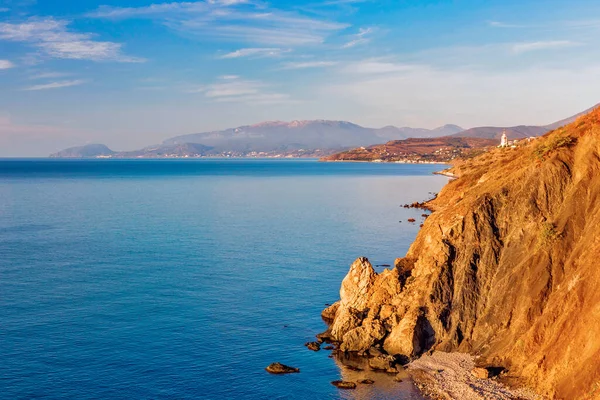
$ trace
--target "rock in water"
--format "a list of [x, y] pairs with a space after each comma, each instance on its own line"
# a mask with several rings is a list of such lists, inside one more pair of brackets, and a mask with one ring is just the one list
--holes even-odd
[[360, 380], [359, 383], [362, 384], [370, 385], [376, 383], [373, 380], [369, 379], [362, 379], [364, 380]]
[[334, 381], [330, 383], [340, 389], [355, 389], [357, 385], [353, 382], [338, 380], [339, 381]]
[[395, 366], [397, 360], [393, 356], [385, 355], [382, 355], [369, 359], [369, 367], [374, 370], [378, 370], [392, 373], [396, 373], [398, 372]]
[[309, 350], [314, 351], [319, 351], [321, 345], [317, 342], [307, 342], [309, 343], [305, 343], [305, 345]]
[[266, 371], [272, 374], [281, 374], [298, 373], [301, 371], [297, 368], [291, 367], [277, 362], [270, 364], [267, 368], [266, 366]]

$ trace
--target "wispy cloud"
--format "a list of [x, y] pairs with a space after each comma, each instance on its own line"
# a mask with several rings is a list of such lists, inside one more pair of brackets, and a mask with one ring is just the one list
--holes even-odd
[[525, 25], [521, 25], [506, 23], [499, 21], [487, 21], [487, 23], [490, 27], [499, 28], [522, 28], [526, 27]]
[[282, 55], [282, 54], [290, 51], [289, 49], [285, 50], [280, 48], [244, 48], [222, 55], [218, 57], [222, 59], [245, 58], [258, 58], [277, 57]]
[[77, 86], [85, 83], [85, 80], [72, 80], [68, 81], [60, 81], [37, 85], [32, 86], [22, 89], [25, 91], [31, 91], [48, 90], [68, 87]]
[[374, 1], [372, 0], [329, 0], [319, 3], [312, 4], [309, 6], [316, 7], [323, 7], [340, 6], [344, 6]]
[[0, 13], [2, 13], [9, 12], [10, 10], [9, 8], [1, 7], [0, 8]]
[[226, 102], [245, 103], [259, 105], [289, 102], [290, 100], [289, 95], [270, 91], [268, 85], [260, 81], [252, 80], [246, 80], [238, 76], [231, 75], [220, 77], [216, 82], [187, 91], [193, 93], [203, 93], [206, 98], [215, 102]]
[[339, 63], [335, 61], [309, 61], [307, 62], [289, 62], [283, 64], [282, 69], [300, 69], [319, 68], [335, 66]]
[[0, 70], [9, 69], [14, 67], [15, 66], [11, 61], [7, 60], [0, 60]]
[[412, 71], [421, 67], [421, 66], [413, 64], [405, 64], [379, 59], [368, 59], [345, 64], [342, 70], [342, 72], [365, 75], [378, 75], [403, 72]]
[[372, 40], [368, 36], [374, 32], [374, 28], [360, 28], [358, 33], [352, 36], [352, 40], [349, 41], [342, 46], [342, 48], [350, 48], [359, 45], [368, 43]]
[[244, 43], [263, 45], [267, 47], [291, 47], [322, 43], [331, 33], [347, 28], [347, 24], [307, 16], [294, 12], [284, 11], [259, 2], [236, 0], [205, 0], [207, 1], [162, 3], [143, 7], [112, 7], [104, 6], [87, 15], [91, 17], [117, 20], [121, 19], [140, 18], [151, 19], [161, 23], [171, 29], [186, 35], [195, 35], [203, 39], [207, 37]]
[[520, 54], [535, 51], [556, 49], [572, 47], [581, 45], [580, 43], [567, 40], [559, 40], [557, 41], [538, 41], [517, 43], [512, 46], [512, 51], [517, 54]]
[[22, 23], [0, 23], [0, 40], [29, 43], [37, 48], [47, 55], [54, 58], [100, 61], [135, 62], [144, 61], [139, 58], [129, 57], [122, 54], [122, 45], [118, 43], [94, 40], [92, 34], [72, 32], [68, 28], [68, 21], [51, 18], [37, 18], [33, 17]]
[[34, 73], [30, 76], [29, 77], [30, 80], [47, 79], [51, 79], [62, 78], [70, 75], [71, 74], [60, 72], [40, 72], [38, 73]]

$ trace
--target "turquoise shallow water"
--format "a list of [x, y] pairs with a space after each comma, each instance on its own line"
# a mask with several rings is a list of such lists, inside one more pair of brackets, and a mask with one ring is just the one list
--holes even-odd
[[[375, 264], [392, 264], [395, 257], [403, 256], [419, 228], [405, 221], [412, 217], [420, 220], [421, 211], [402, 209], [399, 205], [423, 199], [438, 191], [448, 179], [430, 174], [442, 166], [249, 160], [137, 161], [0, 160], [0, 398], [145, 399], [352, 399], [419, 398], [409, 382], [396, 384], [380, 373], [374, 386], [343, 393], [329, 383], [349, 374], [323, 351], [312, 353], [302, 346], [325, 328], [319, 316], [325, 304], [337, 300], [340, 283], [354, 258], [365, 255]], [[274, 360], [301, 368], [300, 375], [270, 376], [263, 369]]]

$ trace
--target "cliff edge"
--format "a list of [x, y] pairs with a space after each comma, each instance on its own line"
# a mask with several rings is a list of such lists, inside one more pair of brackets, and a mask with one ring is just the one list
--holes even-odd
[[478, 356], [483, 366], [504, 368], [516, 383], [529, 386], [546, 397], [562, 399], [600, 399], [600, 107], [568, 125], [515, 148], [498, 148], [454, 167], [452, 171], [458, 178], [448, 183], [436, 199], [428, 203], [433, 210], [405, 257], [397, 260], [394, 268], [377, 274], [366, 258], [357, 259], [342, 283], [339, 301], [322, 313], [332, 323], [324, 336], [339, 343], [342, 351], [375, 354], [387, 353], [407, 362], [433, 350], [467, 352]]

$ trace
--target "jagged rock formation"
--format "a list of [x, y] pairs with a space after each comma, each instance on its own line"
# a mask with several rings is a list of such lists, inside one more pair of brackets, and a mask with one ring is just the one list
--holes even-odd
[[496, 149], [461, 165], [458, 170], [459, 178], [450, 182], [429, 205], [433, 210], [405, 257], [397, 260], [395, 268], [377, 274], [365, 257], [356, 260], [342, 284], [339, 301], [323, 312], [331, 324], [326, 336], [340, 343], [340, 350], [367, 353], [383, 350], [391, 355], [412, 359], [430, 350], [470, 352], [481, 357], [483, 365], [507, 368], [509, 374], [549, 398], [570, 399], [600, 398], [600, 154], [600, 108], [573, 123], [517, 148]]

